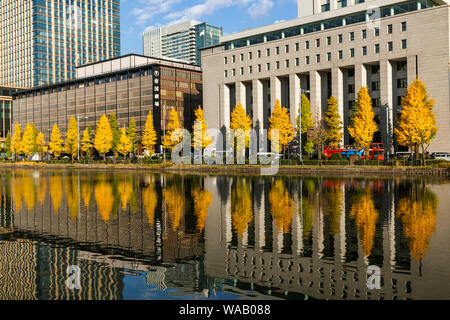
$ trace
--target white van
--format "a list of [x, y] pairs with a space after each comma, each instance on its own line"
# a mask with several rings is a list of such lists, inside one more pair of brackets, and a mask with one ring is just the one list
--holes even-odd
[[439, 160], [443, 160], [450, 161], [450, 153], [443, 152], [437, 153], [432, 153], [431, 158], [434, 159]]

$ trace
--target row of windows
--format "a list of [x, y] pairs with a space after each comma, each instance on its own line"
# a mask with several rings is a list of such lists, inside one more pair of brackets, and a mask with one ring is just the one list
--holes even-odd
[[[391, 24], [387, 26], [387, 33], [392, 35], [393, 29], [393, 25]], [[367, 30], [365, 29], [361, 31], [361, 35], [362, 39], [367, 39]], [[355, 32], [349, 32], [349, 40], [354, 42], [355, 38]], [[287, 54], [290, 52], [290, 45], [287, 43], [284, 47], [284, 53]], [[332, 42], [332, 37], [327, 35], [326, 40], [326, 44], [331, 46]], [[343, 34], [339, 34], [337, 37], [337, 43], [343, 43]], [[310, 42], [311, 41], [307, 40], [303, 43], [306, 50], [310, 49]], [[315, 40], [315, 47], [318, 48], [321, 46], [321, 39], [319, 38]], [[270, 57], [271, 53], [271, 49], [266, 47], [265, 56]], [[406, 32], [406, 22], [401, 22], [401, 30]], [[262, 50], [257, 50], [256, 54], [257, 58], [262, 58]], [[248, 60], [253, 60], [253, 52], [248, 52], [247, 56]], [[300, 43], [295, 43], [295, 51], [300, 51]], [[245, 56], [243, 52], [239, 56], [240, 62], [244, 61]], [[279, 55], [281, 51], [278, 45], [275, 49], [275, 54]], [[231, 62], [234, 63], [236, 62], [236, 55], [231, 55]], [[379, 36], [379, 28], [375, 28], [374, 31], [375, 36]], [[224, 57], [224, 64], [228, 64], [228, 57]]]
[[[366, 11], [362, 12], [358, 12], [347, 16], [334, 18], [327, 20], [319, 21], [304, 25], [296, 26], [287, 29], [274, 31], [245, 38], [235, 40], [225, 43], [225, 50], [229, 50], [277, 40], [296, 36], [330, 29], [368, 21], [369, 18]], [[440, 5], [433, 0], [415, 0], [413, 1], [407, 1], [399, 4], [391, 5], [379, 8], [381, 18], [392, 16], [409, 12], [428, 8]]]
[[[368, 52], [367, 46], [363, 46], [361, 49], [362, 56], [366, 56]], [[380, 53], [380, 45], [375, 43], [374, 48], [374, 53], [376, 54]], [[387, 42], [387, 51], [393, 51], [393, 42]], [[349, 51], [349, 57], [355, 57], [355, 48], [351, 48]], [[407, 44], [406, 39], [401, 41], [401, 45], [402, 49], [407, 49]], [[327, 61], [332, 61], [332, 52], [327, 52], [326, 57]], [[305, 56], [305, 65], [309, 65], [311, 62], [310, 56]], [[289, 69], [290, 65], [290, 60], [288, 59], [284, 61], [284, 67]], [[281, 69], [281, 62], [276, 60], [275, 65], [275, 69]], [[343, 59], [343, 50], [338, 50], [338, 59]], [[316, 63], [321, 63], [321, 55], [317, 53], [316, 58]], [[300, 58], [295, 58], [295, 65], [296, 67], [300, 66]], [[271, 63], [266, 63], [266, 71], [271, 71]], [[262, 65], [258, 63], [257, 68], [257, 72], [262, 72]], [[244, 75], [245, 71], [244, 67], [240, 67], [240, 75]], [[231, 69], [231, 74], [233, 77], [236, 76], [236, 69]], [[248, 71], [250, 74], [253, 73], [253, 66], [249, 66]], [[225, 70], [224, 73], [225, 78], [229, 77], [228, 76], [228, 70]]]

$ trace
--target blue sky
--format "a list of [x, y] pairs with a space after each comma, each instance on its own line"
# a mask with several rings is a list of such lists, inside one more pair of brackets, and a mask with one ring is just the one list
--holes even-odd
[[121, 0], [121, 50], [123, 55], [133, 51], [142, 55], [142, 34], [145, 30], [191, 19], [223, 27], [225, 35], [251, 28], [267, 25], [282, 20], [289, 20], [297, 17], [297, 0], [183, 0]]

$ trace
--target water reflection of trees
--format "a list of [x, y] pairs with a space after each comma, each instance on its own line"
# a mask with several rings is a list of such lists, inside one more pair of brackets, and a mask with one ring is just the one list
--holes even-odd
[[[314, 227], [325, 236], [325, 246], [334, 245], [325, 235], [338, 236], [342, 230], [346, 239], [347, 253], [352, 250], [357, 236], [365, 256], [375, 255], [374, 247], [379, 247], [380, 226], [395, 223], [394, 219], [388, 221], [386, 211], [378, 208], [391, 208], [396, 211], [395, 216], [401, 224], [400, 230], [408, 244], [411, 256], [415, 261], [423, 258], [435, 229], [438, 201], [437, 196], [423, 182], [401, 180], [337, 179], [278, 177], [252, 179], [248, 177], [220, 178], [220, 188], [207, 190], [203, 177], [182, 177], [175, 175], [160, 176], [151, 174], [139, 175], [131, 173], [118, 173], [113, 175], [106, 173], [91, 174], [74, 171], [38, 171], [16, 170], [9, 173], [2, 192], [10, 193], [16, 212], [30, 212], [37, 207], [45, 207], [54, 216], [63, 211], [73, 218], [81, 214], [98, 214], [105, 224], [120, 214], [143, 212], [149, 227], [155, 227], [155, 221], [167, 214], [168, 225], [166, 231], [194, 232], [203, 233], [211, 204], [224, 206], [231, 216], [231, 228], [240, 237], [248, 231], [249, 243], [254, 239], [252, 224], [256, 211], [265, 228], [264, 236], [268, 236], [268, 232], [289, 234], [293, 232], [292, 223], [300, 224], [304, 247], [312, 246], [312, 232]], [[396, 199], [386, 198], [386, 190], [399, 190], [390, 194]], [[315, 219], [316, 212], [322, 212], [325, 220]], [[275, 222], [276, 230], [271, 230], [271, 220]], [[314, 225], [325, 222], [325, 227]], [[254, 228], [260, 230], [260, 224]]]
[[431, 235], [435, 230], [438, 203], [439, 203], [437, 196], [430, 189], [426, 188], [424, 184], [420, 183], [421, 184], [411, 184], [406, 188], [403, 187], [397, 206], [397, 215], [401, 220], [403, 224], [403, 232], [408, 241], [411, 257], [416, 260], [420, 260], [423, 259], [428, 246]]
[[245, 178], [236, 178], [233, 183], [231, 193], [231, 212], [232, 222], [233, 228], [238, 235], [238, 236], [242, 236], [247, 230], [248, 226], [253, 219], [253, 211], [251, 193], [251, 189], [250, 180]]
[[199, 187], [194, 187], [191, 193], [193, 198], [194, 206], [194, 213], [197, 217], [197, 221], [196, 226], [199, 231], [202, 232], [205, 226], [206, 217], [208, 216], [208, 210], [211, 204], [212, 200], [212, 196], [210, 192]]
[[358, 190], [352, 197], [352, 205], [350, 213], [350, 217], [353, 218], [356, 224], [362, 244], [362, 248], [365, 255], [369, 256], [373, 248], [375, 232], [376, 228], [376, 224], [379, 214], [377, 209], [376, 209], [370, 188], [367, 183], [366, 186]]
[[325, 214], [329, 221], [329, 233], [332, 237], [340, 232], [340, 222], [341, 216], [343, 212], [344, 206], [344, 193], [341, 184], [341, 180], [324, 180], [324, 197], [326, 202], [325, 207]]
[[290, 233], [292, 220], [294, 211], [294, 201], [290, 196], [288, 191], [284, 184], [283, 180], [277, 179], [272, 185], [269, 194], [269, 200], [271, 209], [271, 213], [276, 223], [277, 229], [278, 227], [278, 232], [288, 234], [286, 233]]

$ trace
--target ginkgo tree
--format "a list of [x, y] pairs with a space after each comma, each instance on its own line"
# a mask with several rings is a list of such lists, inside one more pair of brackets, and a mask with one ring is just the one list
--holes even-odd
[[252, 127], [252, 121], [249, 115], [246, 114], [246, 112], [241, 103], [238, 103], [233, 110], [231, 114], [231, 118], [230, 127], [234, 132], [234, 142], [233, 142], [236, 147], [237, 151], [245, 152], [245, 149], [249, 146], [250, 136], [250, 131]]
[[122, 128], [121, 131], [121, 135], [119, 141], [119, 143], [117, 147], [117, 151], [125, 157], [132, 151], [132, 144], [131, 139], [127, 136], [125, 128]]
[[64, 152], [71, 155], [72, 164], [78, 152], [78, 124], [76, 119], [72, 116], [69, 121], [69, 126], [68, 130], [66, 134], [65, 146], [64, 147]]
[[63, 141], [61, 137], [60, 131], [57, 125], [57, 123], [54, 123], [54, 124], [51, 135], [49, 145], [49, 150], [53, 155], [55, 158], [59, 158], [63, 150]]
[[93, 144], [92, 141], [92, 135], [90, 127], [87, 127], [83, 132], [83, 136], [80, 142], [80, 150], [84, 152], [89, 159], [92, 151]]
[[[166, 132], [162, 143], [165, 149], [171, 150], [182, 141], [182, 135], [181, 137], [180, 135], [178, 139], [175, 138], [174, 133], [179, 129], [181, 128], [179, 119], [177, 111], [173, 108], [172, 108], [170, 112], [170, 117]], [[174, 138], [172, 141], [173, 136]]]
[[113, 133], [109, 122], [105, 113], [100, 119], [97, 125], [95, 136], [94, 145], [95, 148], [102, 157], [106, 162], [106, 155], [111, 149], [113, 145]]
[[24, 131], [21, 143], [21, 152], [24, 156], [28, 157], [32, 156], [33, 148], [35, 141], [34, 131], [32, 125], [28, 124], [27, 124]]
[[148, 150], [151, 156], [155, 151], [155, 146], [157, 142], [157, 134], [154, 127], [152, 111], [149, 111], [146, 121], [144, 131], [142, 137], [142, 146], [144, 150]]
[[204, 116], [203, 109], [199, 105], [195, 112], [194, 134], [192, 146], [194, 147], [194, 150], [201, 151], [205, 148], [211, 144], [212, 140], [207, 130], [207, 125]]
[[11, 151], [14, 155], [16, 161], [21, 152], [22, 136], [22, 130], [19, 124], [17, 122], [14, 127], [14, 130], [13, 135], [11, 141]]
[[416, 157], [418, 157], [418, 146], [421, 146], [423, 156], [424, 155], [427, 147], [436, 135], [438, 130], [436, 126], [436, 120], [433, 112], [434, 100], [429, 98], [424, 83], [417, 79], [412, 82], [412, 83], [408, 89], [406, 95], [402, 100], [402, 111], [397, 121], [398, 128], [395, 128], [395, 131], [398, 144], [404, 146], [415, 146], [416, 152]]
[[375, 115], [372, 106], [372, 102], [367, 87], [362, 87], [358, 93], [357, 100], [354, 107], [354, 112], [350, 119], [350, 125], [348, 128], [348, 132], [358, 145], [364, 149], [367, 156], [368, 150], [373, 140], [374, 133], [379, 129], [374, 119]]
[[[290, 115], [287, 109], [283, 107], [281, 107], [280, 100], [276, 99], [275, 105], [270, 118], [269, 119], [269, 126], [268, 137], [272, 144], [272, 151], [276, 153], [283, 152], [283, 157], [285, 157], [286, 152], [286, 148], [293, 139], [295, 130], [293, 126], [290, 121]], [[273, 130], [278, 130], [278, 141], [272, 141], [272, 134]]]

